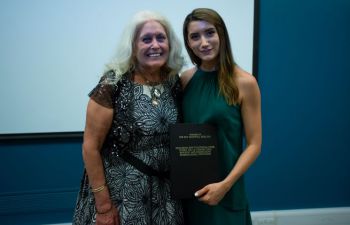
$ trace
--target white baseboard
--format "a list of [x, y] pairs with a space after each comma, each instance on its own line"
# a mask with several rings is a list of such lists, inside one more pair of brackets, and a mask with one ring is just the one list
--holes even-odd
[[350, 225], [350, 207], [340, 207], [338, 208], [325, 208], [305, 209], [287, 210], [265, 211], [256, 211], [251, 213], [253, 222], [253, 225]]
[[[285, 210], [261, 211], [255, 211], [251, 212], [252, 220], [254, 225], [350, 225], [350, 207], [339, 207], [337, 208], [321, 208], [307, 209]], [[60, 224], [45, 224], [48, 225], [71, 225], [71, 223], [62, 223]]]

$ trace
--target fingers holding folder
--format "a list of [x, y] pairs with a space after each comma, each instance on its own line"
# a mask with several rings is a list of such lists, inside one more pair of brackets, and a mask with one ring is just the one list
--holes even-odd
[[225, 195], [226, 193], [229, 189], [225, 183], [223, 182], [220, 182], [216, 183], [212, 183], [205, 186], [201, 189], [195, 192], [194, 195], [200, 201], [209, 205], [217, 205]]

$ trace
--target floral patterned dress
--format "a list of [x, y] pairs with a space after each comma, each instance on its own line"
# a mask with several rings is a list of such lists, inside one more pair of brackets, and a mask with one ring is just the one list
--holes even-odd
[[[158, 87], [162, 91], [159, 100], [159, 105], [155, 106], [151, 103], [150, 90], [148, 86], [133, 83], [130, 74], [124, 74], [118, 82], [108, 82], [115, 77], [113, 72], [109, 71], [101, 79], [99, 83], [89, 95], [97, 103], [106, 107], [113, 108], [115, 113], [112, 126], [101, 151], [106, 179], [112, 201], [117, 207], [119, 212], [121, 225], [133, 224], [148, 225], [172, 225], [183, 224], [182, 208], [180, 202], [172, 198], [170, 192], [170, 184], [168, 179], [161, 179], [155, 176], [149, 176], [141, 172], [120, 157], [123, 151], [127, 151], [157, 171], [166, 172], [169, 168], [169, 144], [168, 125], [179, 121], [179, 105], [178, 100], [181, 95], [181, 87], [178, 77], [174, 80], [168, 80]], [[73, 218], [73, 225], [86, 225], [95, 224], [96, 212], [94, 198], [85, 172], [82, 181]]]

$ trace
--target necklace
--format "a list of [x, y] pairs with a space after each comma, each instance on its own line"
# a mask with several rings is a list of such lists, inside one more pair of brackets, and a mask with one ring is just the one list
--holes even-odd
[[144, 75], [140, 74], [141, 76], [145, 81], [151, 96], [151, 101], [152, 105], [156, 107], [157, 106], [160, 104], [161, 88], [162, 87], [161, 82], [156, 82], [148, 80]]
[[149, 90], [150, 88], [151, 98], [151, 102], [153, 106], [158, 106], [160, 103], [161, 90], [158, 87], [154, 86], [150, 87], [152, 86], [148, 86]]

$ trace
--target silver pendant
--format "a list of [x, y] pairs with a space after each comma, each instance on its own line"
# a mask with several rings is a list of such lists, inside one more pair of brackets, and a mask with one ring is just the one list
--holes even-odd
[[159, 89], [157, 88], [153, 88], [152, 92], [153, 92], [154, 97], [159, 98], [161, 95], [161, 93]]
[[159, 101], [156, 99], [152, 99], [152, 105], [154, 106], [158, 106], [159, 105]]

